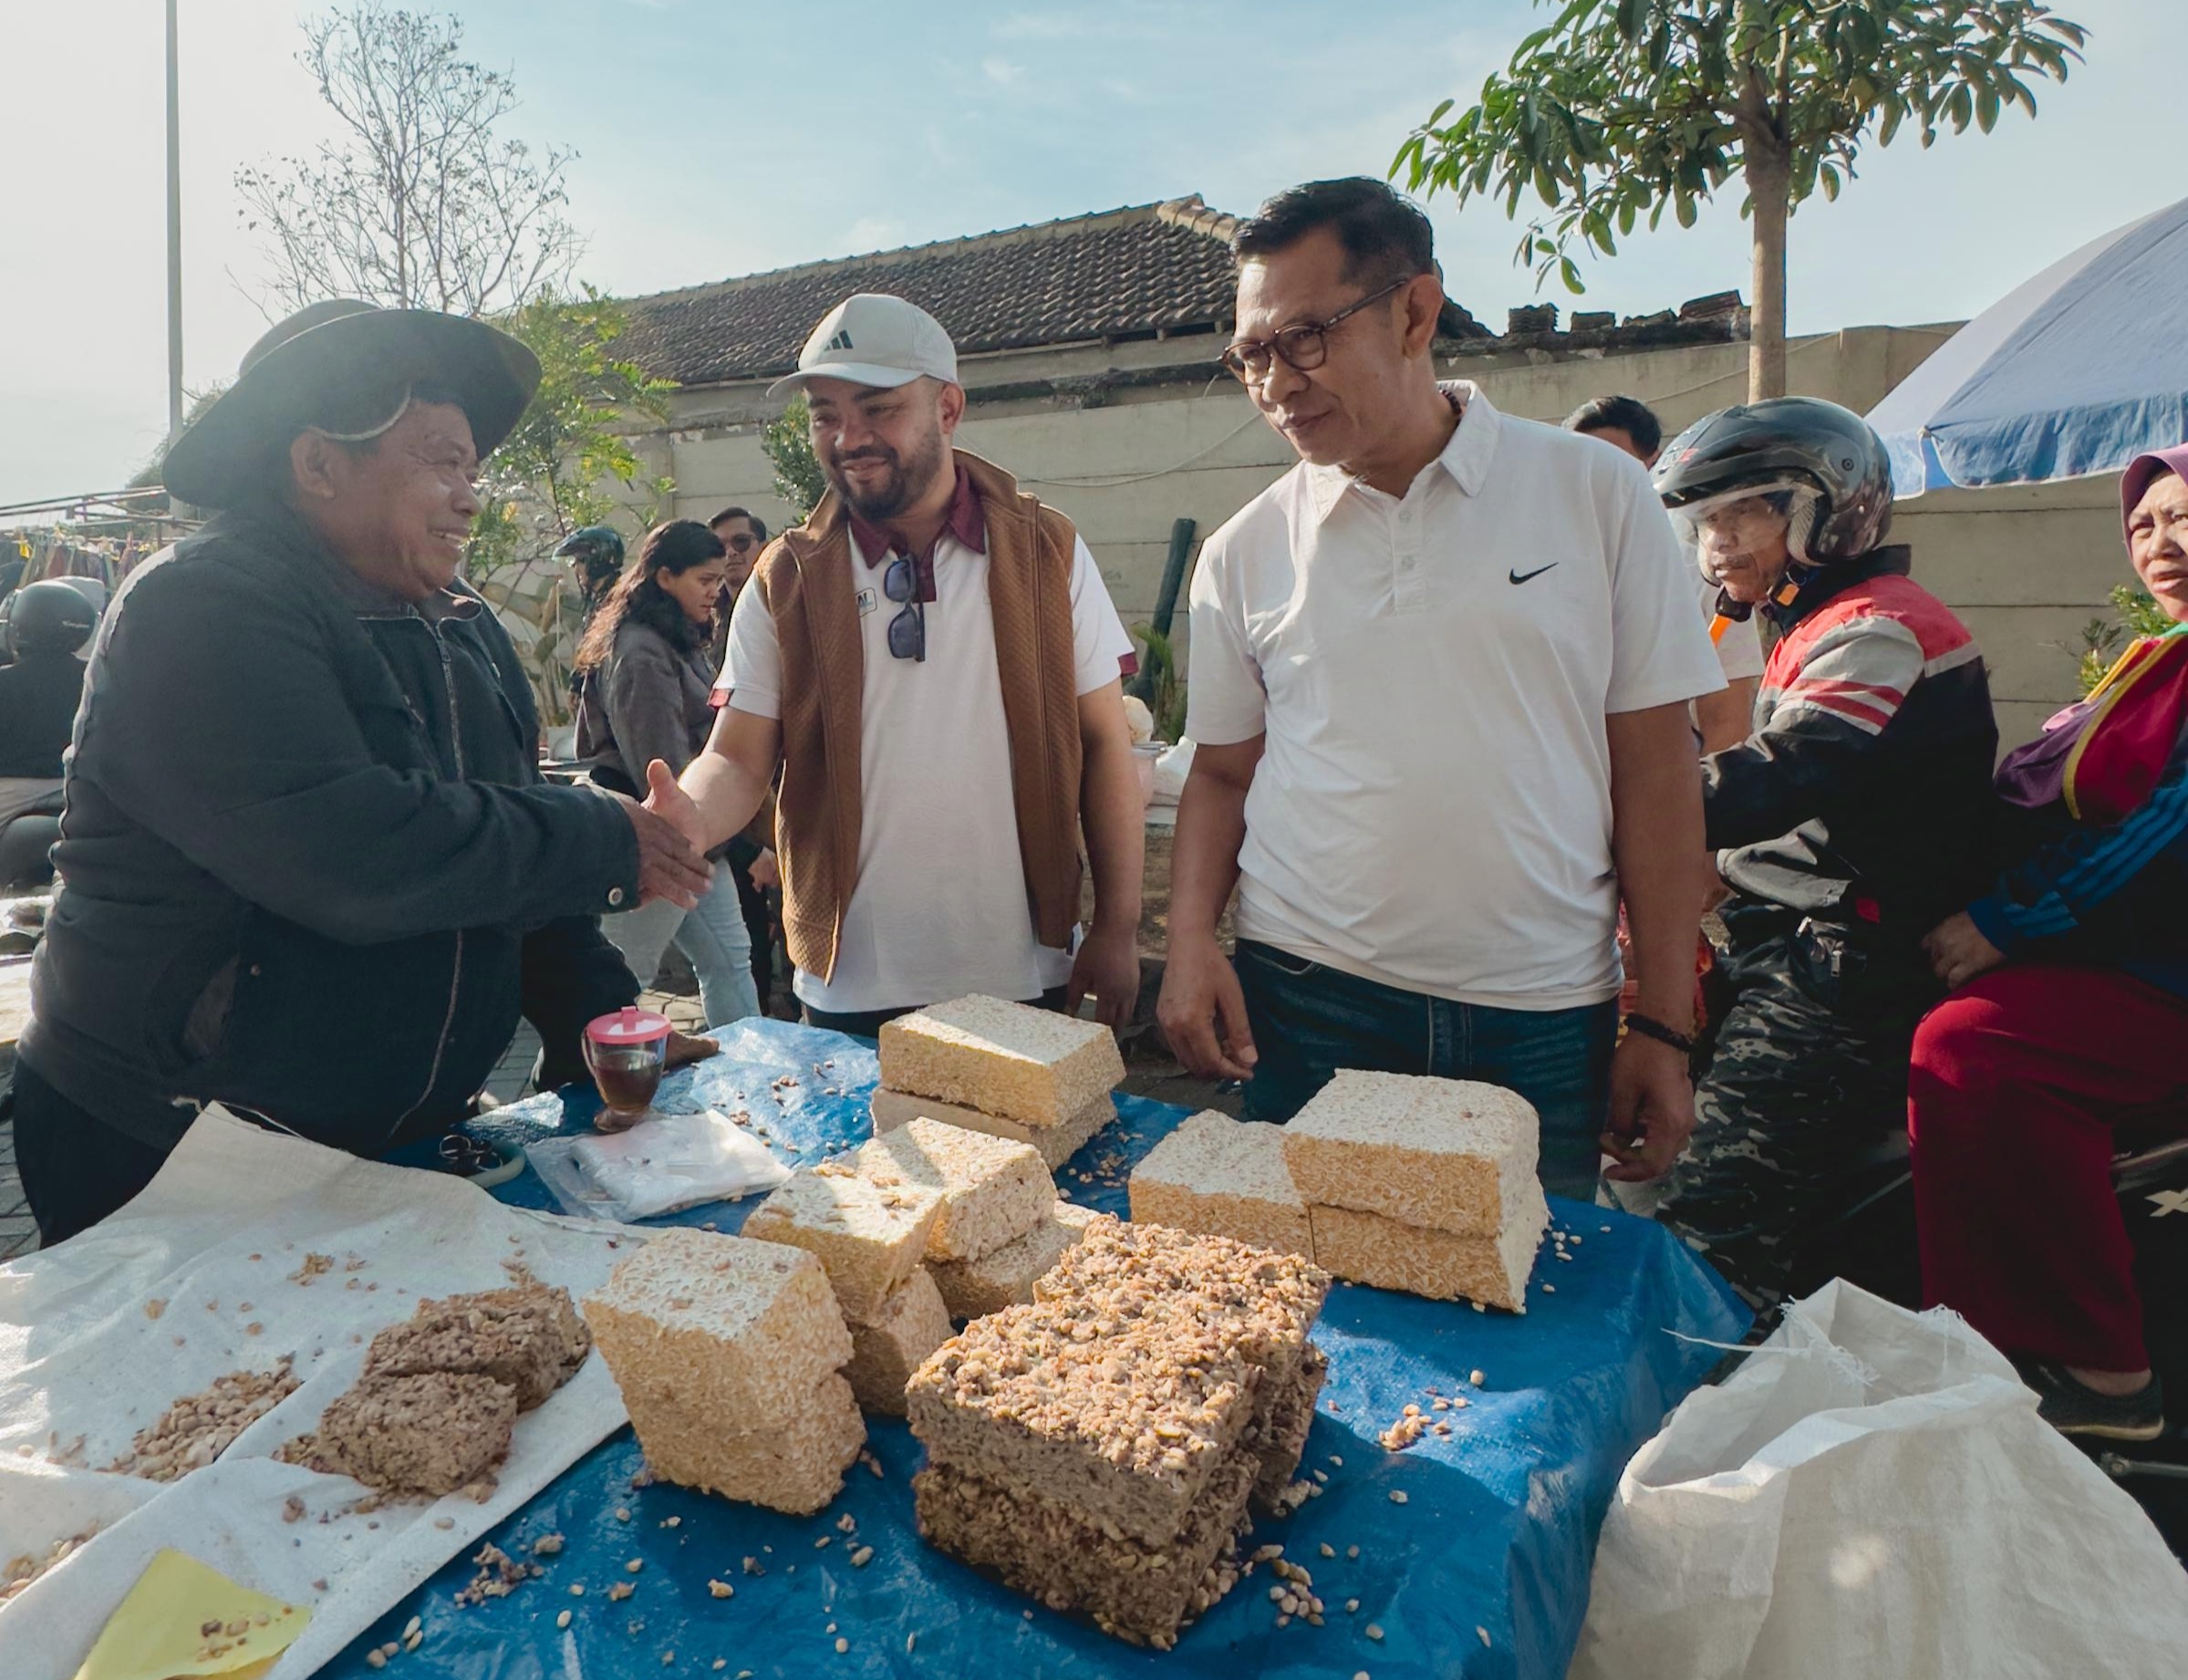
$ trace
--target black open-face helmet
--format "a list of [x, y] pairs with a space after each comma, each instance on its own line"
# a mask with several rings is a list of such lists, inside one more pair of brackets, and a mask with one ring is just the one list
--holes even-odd
[[588, 603], [603, 597], [624, 570], [626, 551], [622, 537], [612, 526], [594, 525], [574, 530], [555, 549], [555, 555], [570, 564], [577, 576], [583, 592]]
[[1747, 496], [1783, 494], [1789, 518], [1788, 546], [1793, 564], [1822, 565], [1867, 554], [1880, 545], [1890, 527], [1892, 483], [1882, 440], [1857, 413], [1821, 399], [1793, 397], [1726, 408], [1695, 423], [1666, 445], [1651, 477], [1667, 509], [1697, 522], [1714, 508]]
[[65, 581], [45, 580], [22, 586], [8, 599], [5, 628], [8, 649], [14, 657], [72, 654], [79, 650], [89, 640], [98, 622], [98, 610], [85, 595]]

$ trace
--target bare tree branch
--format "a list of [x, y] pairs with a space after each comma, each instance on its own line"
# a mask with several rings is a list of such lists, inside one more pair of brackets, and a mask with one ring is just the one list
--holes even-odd
[[546, 292], [565, 291], [584, 244], [565, 215], [568, 149], [550, 148], [536, 156], [523, 140], [501, 138], [497, 126], [519, 106], [512, 78], [463, 57], [460, 19], [388, 7], [381, 0], [351, 0], [306, 22], [300, 62], [337, 119], [339, 136], [307, 157], [286, 157], [238, 170], [235, 179], [246, 231], [257, 235], [271, 271], [268, 302], [283, 314], [331, 296], [348, 296], [391, 306], [424, 307], [470, 315], [503, 314]]

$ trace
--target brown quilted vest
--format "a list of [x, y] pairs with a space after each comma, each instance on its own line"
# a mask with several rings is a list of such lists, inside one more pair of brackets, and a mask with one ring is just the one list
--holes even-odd
[[[780, 643], [783, 773], [776, 828], [788, 952], [798, 969], [827, 980], [835, 971], [845, 910], [856, 882], [861, 831], [861, 712], [865, 667], [847, 520], [838, 498], [830, 492], [805, 523], [771, 543], [753, 574]], [[1070, 588], [1075, 532], [1068, 518], [1019, 491], [1012, 476], [978, 456], [957, 451], [980, 495], [986, 525], [990, 593], [1022, 864], [1036, 935], [1044, 946], [1064, 947], [1078, 918], [1081, 875], [1078, 804], [1082, 768]]]

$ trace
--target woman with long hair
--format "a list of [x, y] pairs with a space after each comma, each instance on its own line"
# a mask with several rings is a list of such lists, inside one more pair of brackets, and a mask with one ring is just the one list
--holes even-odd
[[[713, 618], [730, 567], [724, 544], [705, 525], [679, 519], [655, 527], [603, 601], [580, 645], [575, 666], [579, 685], [576, 751], [594, 781], [615, 791], [644, 798], [648, 763], [658, 758], [678, 775], [705, 742], [714, 719], [710, 642]], [[649, 984], [671, 939], [694, 965], [708, 1025], [719, 1025], [760, 1013], [748, 933], [729, 858], [735, 848], [754, 846], [741, 835], [713, 857], [712, 885], [689, 913], [666, 899], [604, 918], [602, 930], [624, 955], [642, 986]]]

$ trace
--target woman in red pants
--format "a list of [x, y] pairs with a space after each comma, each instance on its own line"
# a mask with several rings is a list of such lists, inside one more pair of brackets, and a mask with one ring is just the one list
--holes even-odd
[[2188, 445], [2135, 460], [2121, 482], [2126, 542], [2137, 576], [2175, 626], [2163, 636], [2138, 639], [2089, 699], [2052, 719], [2041, 739], [2007, 756], [1996, 783], [2019, 843], [1996, 891], [1934, 929], [1924, 946], [1953, 995], [1925, 1018], [1913, 1042], [1910, 1129], [1926, 1299], [1955, 1309], [2014, 1361], [2040, 1396], [2042, 1414], [2066, 1433], [2149, 1440], [2163, 1433], [2162, 1395], [2146, 1351], [2127, 1234], [2110, 1182], [2116, 1121], [2155, 1110], [2179, 1130], [2188, 1117]]

